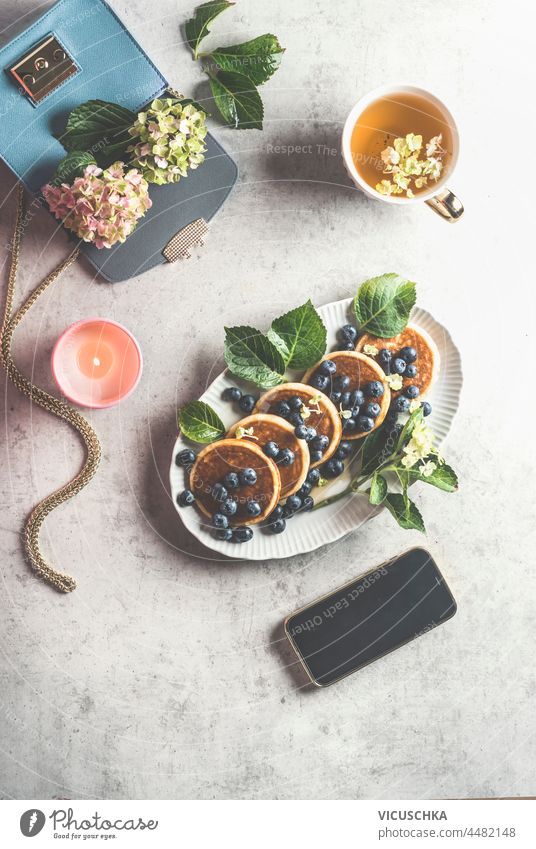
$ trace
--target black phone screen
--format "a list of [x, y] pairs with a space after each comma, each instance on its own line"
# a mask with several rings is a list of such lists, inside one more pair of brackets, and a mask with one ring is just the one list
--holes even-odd
[[326, 686], [355, 671], [428, 631], [452, 617], [456, 611], [456, 603], [432, 556], [423, 548], [414, 548], [337, 590], [290, 615], [285, 622], [286, 633], [313, 683]]

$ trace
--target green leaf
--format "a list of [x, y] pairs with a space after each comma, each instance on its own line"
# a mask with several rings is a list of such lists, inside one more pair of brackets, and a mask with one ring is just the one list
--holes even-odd
[[420, 407], [410, 415], [401, 431], [396, 447], [396, 454], [408, 443], [411, 438], [415, 425], [423, 419], [423, 412]]
[[396, 444], [396, 439], [393, 434], [396, 436], [396, 431], [386, 422], [373, 431], [365, 438], [362, 451], [361, 475], [372, 474], [377, 468], [388, 460], [394, 452]]
[[53, 181], [58, 184], [64, 182], [70, 185], [76, 177], [83, 176], [86, 167], [91, 164], [96, 165], [96, 160], [92, 153], [85, 151], [72, 151], [58, 163]]
[[360, 332], [367, 332], [383, 338], [390, 338], [401, 332], [407, 326], [410, 312], [416, 301], [416, 284], [394, 273], [389, 273], [366, 281], [360, 287], [354, 301], [354, 309]]
[[225, 361], [230, 371], [237, 376], [252, 382], [261, 387], [268, 388], [279, 385], [283, 380], [285, 365], [282, 355], [273, 343], [263, 334], [254, 328], [247, 326], [225, 328], [226, 334], [224, 352]]
[[208, 405], [201, 401], [194, 401], [181, 408], [178, 415], [178, 422], [180, 430], [184, 436], [193, 441], [201, 443], [210, 443], [220, 438], [225, 432], [225, 427], [216, 412]]
[[263, 110], [263, 104], [260, 96], [255, 86], [248, 77], [241, 73], [220, 71], [216, 76], [210, 76], [210, 84], [216, 105], [228, 125], [236, 129], [257, 129], [262, 130]]
[[198, 51], [200, 43], [210, 31], [209, 26], [215, 18], [225, 10], [235, 4], [224, 0], [211, 0], [197, 7], [193, 18], [186, 21], [185, 28], [185, 32], [187, 41], [194, 54], [194, 58], [198, 58]]
[[[406, 470], [410, 484], [417, 480], [430, 484], [446, 492], [455, 492], [458, 488], [458, 479], [454, 470], [448, 465], [444, 463], [438, 464], [436, 469], [428, 476], [424, 476], [419, 470], [419, 465]], [[424, 460], [430, 460], [437, 463], [437, 456], [431, 455]]]
[[405, 529], [414, 529], [424, 533], [425, 529], [423, 519], [420, 512], [414, 502], [401, 494], [393, 493], [389, 493], [385, 499], [384, 504], [400, 526]]
[[278, 69], [284, 49], [280, 45], [277, 37], [271, 34], [265, 34], [246, 42], [222, 48], [216, 48], [209, 56], [223, 71], [243, 73], [256, 85], [260, 85], [267, 81]]
[[325, 353], [327, 341], [327, 331], [318, 313], [309, 299], [305, 304], [290, 311], [274, 320], [267, 335], [282, 355], [286, 366], [295, 369], [306, 369], [313, 365], [321, 359]]
[[76, 107], [69, 115], [65, 132], [57, 137], [67, 151], [88, 151], [94, 155], [99, 164], [107, 164], [121, 157], [130, 142], [128, 130], [136, 121], [137, 114], [119, 105], [99, 100], [90, 100]]
[[374, 505], [378, 505], [383, 502], [387, 495], [388, 488], [386, 479], [380, 473], [376, 473], [372, 476], [369, 497], [369, 502]]

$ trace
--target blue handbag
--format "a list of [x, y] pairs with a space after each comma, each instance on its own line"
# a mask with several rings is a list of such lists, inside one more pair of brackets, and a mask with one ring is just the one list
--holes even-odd
[[[32, 193], [36, 194], [52, 176], [65, 151], [54, 135], [63, 131], [69, 112], [84, 101], [96, 99], [114, 102], [136, 112], [168, 89], [168, 83], [108, 4], [101, 0], [60, 0], [0, 51], [0, 157]], [[149, 188], [153, 205], [124, 244], [100, 250], [82, 241], [80, 249], [102, 277], [112, 282], [128, 279], [160, 263], [188, 256], [192, 245], [199, 243], [206, 230], [206, 224], [215, 214], [236, 182], [237, 170], [235, 163], [212, 136], [207, 134], [205, 163], [176, 183]]]

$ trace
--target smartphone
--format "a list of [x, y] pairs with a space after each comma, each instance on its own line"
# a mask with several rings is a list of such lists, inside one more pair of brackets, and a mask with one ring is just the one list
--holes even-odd
[[286, 634], [313, 684], [321, 687], [330, 685], [427, 632], [451, 618], [456, 612], [456, 603], [432, 555], [419, 546], [404, 553], [288, 616], [284, 624]]

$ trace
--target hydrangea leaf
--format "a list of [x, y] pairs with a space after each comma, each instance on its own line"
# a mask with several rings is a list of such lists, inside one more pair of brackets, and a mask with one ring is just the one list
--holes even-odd
[[89, 151], [94, 155], [99, 165], [104, 166], [120, 158], [130, 140], [128, 131], [133, 125], [137, 117], [135, 113], [117, 104], [99, 100], [90, 100], [77, 106], [69, 115], [65, 131], [57, 137], [60, 142], [67, 151]]
[[218, 47], [210, 54], [210, 58], [217, 64], [222, 71], [236, 72], [244, 74], [256, 85], [260, 85], [264, 83], [273, 75], [280, 65], [281, 55], [284, 51], [275, 35], [267, 33], [249, 41], [227, 47]]
[[384, 501], [387, 495], [388, 488], [386, 479], [380, 473], [376, 473], [372, 476], [369, 495], [369, 502], [374, 505], [379, 505]]
[[455, 471], [450, 466], [445, 463], [438, 464], [436, 455], [431, 455], [430, 460], [436, 462], [436, 467], [430, 475], [426, 476], [420, 471], [421, 466], [415, 466], [406, 471], [410, 483], [418, 480], [432, 485], [446, 492], [455, 492], [458, 488], [458, 479]]
[[238, 377], [250, 381], [263, 388], [268, 388], [279, 385], [283, 380], [285, 365], [282, 355], [269, 338], [251, 326], [225, 327], [226, 334], [224, 350], [225, 361], [230, 371]]
[[200, 443], [208, 444], [220, 438], [225, 432], [225, 428], [221, 420], [215, 411], [207, 404], [201, 401], [194, 401], [181, 408], [178, 414], [178, 424], [182, 434], [190, 440]]
[[410, 312], [416, 301], [416, 284], [395, 273], [388, 273], [381, 276], [367, 280], [360, 287], [354, 301], [354, 311], [361, 332], [367, 332], [382, 338], [391, 338], [404, 330], [408, 323]]
[[421, 514], [414, 502], [410, 499], [401, 494], [395, 493], [388, 493], [384, 501], [384, 504], [400, 526], [405, 529], [414, 529], [424, 533], [425, 529], [424, 522]]
[[241, 73], [220, 71], [217, 75], [210, 77], [210, 84], [216, 106], [229, 126], [236, 129], [257, 129], [262, 130], [263, 126], [262, 122], [264, 113], [262, 100], [254, 84], [248, 77]]
[[234, 3], [223, 0], [211, 0], [197, 7], [193, 18], [185, 22], [185, 33], [187, 41], [194, 54], [194, 58], [198, 59], [199, 46], [201, 42], [210, 32], [209, 27], [213, 20], [225, 10], [234, 5]]
[[93, 154], [87, 151], [72, 151], [58, 163], [53, 181], [53, 183], [64, 183], [71, 184], [76, 177], [83, 176], [85, 170], [88, 165], [97, 164], [96, 160]]
[[287, 367], [297, 369], [306, 369], [313, 365], [321, 359], [325, 353], [327, 341], [327, 332], [321, 318], [310, 300], [305, 303], [274, 320], [267, 335], [280, 352]]

